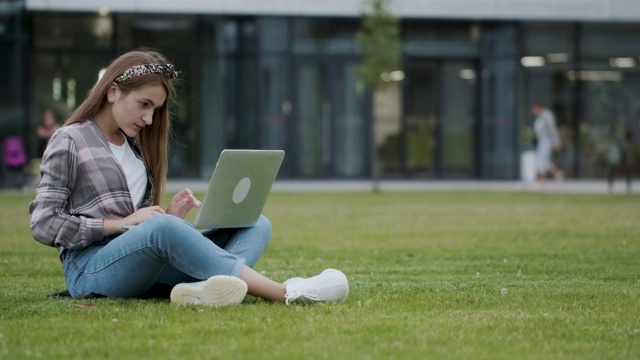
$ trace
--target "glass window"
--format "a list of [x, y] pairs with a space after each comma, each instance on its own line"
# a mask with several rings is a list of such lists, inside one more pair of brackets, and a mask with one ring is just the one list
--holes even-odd
[[[288, 124], [291, 120], [292, 102], [287, 93], [290, 76], [288, 59], [285, 53], [288, 49], [288, 36], [289, 22], [286, 18], [274, 17], [262, 17], [257, 20], [260, 31], [258, 33], [261, 55], [259, 63], [259, 77], [256, 81], [259, 85], [259, 115], [260, 120], [259, 129], [259, 147], [270, 149], [285, 149], [285, 151], [293, 153], [293, 149], [288, 149], [286, 139], [291, 134], [287, 134]], [[290, 177], [293, 171], [292, 156], [286, 156], [279, 173], [279, 177]]]
[[224, 21], [223, 29], [224, 28], [223, 34], [224, 38], [224, 52], [248, 52], [255, 51], [257, 38], [258, 38], [255, 19], [251, 18], [231, 18]]
[[[635, 93], [640, 85], [640, 70], [638, 66], [640, 26], [633, 24], [581, 24], [575, 27], [568, 24], [530, 24], [524, 27], [523, 40], [523, 51], [526, 56], [522, 58], [525, 100], [519, 108], [520, 117], [528, 119], [523, 124], [523, 145], [530, 146], [532, 139], [530, 105], [533, 101], [541, 101], [547, 104], [556, 114], [564, 149], [555, 155], [554, 161], [571, 175], [583, 177], [603, 177], [607, 168], [607, 158], [610, 147], [628, 128], [637, 137], [639, 132], [637, 121], [640, 110], [640, 104]], [[577, 35], [579, 53], [575, 54], [574, 44]]]
[[332, 54], [342, 53], [351, 54], [356, 52], [356, 46], [354, 38], [360, 24], [360, 19], [349, 19], [333, 18], [329, 19], [315, 18], [298, 18], [293, 20], [294, 52], [299, 53], [323, 53]]
[[288, 48], [288, 42], [289, 36], [288, 31], [289, 27], [289, 23], [286, 18], [274, 17], [261, 17], [258, 21], [258, 25], [260, 29], [259, 34], [258, 32], [260, 48], [262, 52], [285, 52]]
[[474, 165], [474, 151], [476, 132], [475, 133], [477, 113], [476, 98], [476, 69], [474, 63], [468, 62], [447, 61], [442, 64], [440, 71], [442, 79], [442, 88], [440, 92], [440, 112], [441, 122], [439, 126], [441, 135], [442, 176], [446, 178], [468, 178], [473, 175]]
[[196, 18], [191, 16], [158, 15], [154, 16], [137, 14], [126, 14], [117, 16], [118, 22], [118, 47], [123, 51], [127, 51], [131, 49], [146, 45], [162, 49], [191, 49], [197, 39], [196, 34]]
[[279, 149], [285, 149], [286, 126], [291, 110], [291, 102], [287, 96], [287, 90], [288, 68], [286, 58], [274, 56], [266, 56], [261, 59], [260, 80], [260, 100], [261, 104], [260, 109], [261, 125], [260, 144], [262, 148]]
[[42, 13], [36, 13], [33, 18], [33, 37], [35, 47], [39, 49], [72, 49], [76, 50], [81, 49], [110, 49], [112, 45], [113, 26], [111, 17], [98, 15], [88, 14]]
[[32, 109], [36, 109], [34, 124], [40, 121], [39, 114], [46, 108], [52, 108], [60, 121], [66, 119], [77, 106], [84, 100], [85, 96], [97, 81], [100, 69], [106, 67], [111, 60], [110, 53], [98, 54], [83, 54], [77, 53], [73, 54], [54, 52], [38, 52], [33, 55], [32, 60], [31, 79], [32, 98], [33, 104]]
[[[31, 102], [30, 128], [35, 129], [42, 119], [43, 112], [47, 109], [51, 109], [54, 113], [56, 119], [59, 123], [64, 122], [84, 99], [86, 95], [96, 82], [98, 78], [99, 69], [107, 66], [111, 59], [111, 53], [77, 53], [46, 51], [35, 51], [31, 58], [31, 69], [27, 70], [31, 72], [30, 94], [29, 98]], [[29, 134], [32, 144], [38, 144], [34, 129]]]
[[581, 116], [579, 130], [580, 160], [579, 164], [581, 176], [590, 177], [605, 177], [609, 161], [610, 148], [621, 141], [625, 131], [630, 130], [636, 142], [640, 135], [640, 98], [636, 95], [640, 85], [640, 68], [638, 61], [640, 54], [640, 26], [633, 24], [586, 24], [581, 27], [580, 39], [582, 58], [580, 71], [570, 73], [571, 81], [580, 82], [581, 96], [580, 106]]
[[[422, 122], [427, 121], [424, 109], [413, 102], [413, 95], [408, 95], [403, 99], [403, 93], [401, 82], [394, 82], [387, 87], [374, 92], [372, 108], [373, 126], [373, 138], [377, 160], [375, 165], [379, 170], [381, 176], [388, 177], [401, 177], [403, 155], [410, 150], [411, 154], [407, 154], [409, 166], [424, 167], [430, 165], [430, 136], [419, 129]], [[403, 100], [407, 103], [407, 118], [408, 126], [407, 135], [403, 134], [402, 115]], [[403, 135], [407, 137], [407, 142], [421, 142], [416, 145], [422, 147], [422, 150], [412, 151], [415, 145], [409, 145], [407, 150], [402, 148]], [[420, 74], [409, 65], [409, 69], [407, 73], [407, 79], [416, 79]], [[407, 94], [412, 94], [411, 84], [407, 84]]]
[[480, 29], [478, 24], [466, 22], [453, 22], [431, 21], [409, 19], [402, 21], [402, 25], [405, 39], [408, 41], [433, 40], [458, 41], [475, 41], [479, 39], [479, 33]]
[[298, 145], [296, 152], [298, 162], [297, 167], [299, 174], [305, 177], [317, 177], [322, 175], [323, 165], [329, 162], [327, 141], [329, 120], [330, 103], [326, 100], [327, 92], [326, 86], [327, 72], [326, 66], [313, 63], [303, 64], [298, 68], [296, 90], [298, 97], [296, 114], [298, 131], [297, 135]]
[[368, 118], [363, 114], [364, 102], [364, 94], [358, 91], [357, 83], [358, 79], [355, 68], [355, 63], [350, 61], [331, 61], [327, 59], [307, 58], [298, 62], [292, 75], [295, 88], [292, 104], [293, 121], [288, 126], [291, 135], [288, 139], [294, 148], [290, 152], [294, 161], [293, 165], [301, 177], [318, 177], [333, 176], [353, 178], [365, 176], [368, 171], [369, 143]]
[[226, 88], [223, 78], [228, 71], [225, 66], [226, 62], [219, 54], [223, 37], [223, 25], [221, 20], [214, 17], [202, 17], [199, 26], [199, 43], [208, 45], [199, 47], [199, 56], [197, 68], [194, 69], [193, 84], [196, 93], [199, 98], [197, 102], [192, 100], [193, 108], [197, 107], [197, 117], [190, 129], [190, 131], [198, 135], [188, 137], [197, 143], [198, 151], [190, 157], [198, 159], [199, 177], [209, 179], [221, 152], [225, 147], [225, 125], [224, 96], [229, 93], [230, 89]]
[[15, 71], [6, 71], [0, 70], [0, 116], [2, 119], [0, 122], [0, 139], [6, 135], [11, 134], [13, 135], [18, 134], [22, 135], [24, 114], [22, 113], [23, 103], [22, 91], [23, 87], [23, 72], [20, 68], [21, 56], [19, 52], [19, 47], [15, 42], [0, 41], [0, 69], [12, 69]]
[[566, 63], [571, 61], [574, 53], [574, 32], [572, 24], [552, 23], [528, 23], [523, 25], [522, 30], [522, 51], [524, 56], [543, 56], [548, 63]]
[[257, 121], [256, 90], [256, 78], [255, 63], [252, 57], [226, 57], [224, 63], [225, 68], [223, 75], [224, 87], [223, 98], [224, 106], [225, 146], [232, 148], [255, 148], [259, 146]]
[[15, 18], [13, 17], [4, 16], [0, 16], [0, 39], [5, 38], [7, 38], [14, 35]]
[[630, 56], [637, 58], [640, 54], [640, 26], [633, 24], [585, 24], [580, 26], [581, 31], [580, 42], [581, 55], [585, 57], [598, 57], [602, 58]]
[[239, 35], [239, 26], [238, 22], [234, 21], [225, 21], [223, 26], [224, 50], [227, 52], [234, 52], [238, 51]]
[[[405, 100], [406, 112], [404, 140], [405, 167], [407, 172], [412, 176], [421, 177], [435, 177], [434, 161], [436, 148], [437, 130], [439, 122], [439, 98], [440, 88], [439, 69], [436, 62], [417, 59], [412, 59], [408, 64], [406, 70], [407, 75], [405, 87], [406, 91]], [[397, 141], [402, 139], [393, 139]]]
[[467, 57], [476, 56], [478, 52], [478, 42], [482, 33], [482, 28], [480, 24], [468, 22], [451, 22], [415, 20], [403, 20], [402, 27], [404, 44], [406, 53], [412, 55], [430, 56], [439, 57], [446, 56]]
[[256, 51], [257, 32], [256, 23], [254, 19], [245, 19], [241, 23], [241, 31], [242, 29], [241, 36], [242, 34], [241, 43], [241, 49], [245, 51]]
[[363, 113], [364, 105], [364, 94], [357, 89], [358, 77], [356, 70], [356, 65], [351, 63], [339, 64], [335, 70], [333, 89], [333, 114], [334, 118], [333, 125], [332, 148], [333, 168], [334, 175], [347, 178], [362, 177], [367, 173], [369, 128], [367, 118]]
[[590, 177], [604, 177], [608, 164], [608, 156], [610, 149], [617, 141], [622, 141], [623, 134], [627, 130], [631, 131], [635, 139], [638, 139], [639, 131], [640, 100], [637, 95], [637, 91], [640, 87], [640, 71], [633, 69], [610, 69], [608, 62], [602, 62], [599, 66], [593, 62], [576, 76], [582, 83], [581, 105], [583, 116], [580, 123], [580, 170], [581, 176]]
[[[15, 82], [14, 76], [11, 71], [4, 71], [0, 71], [0, 103], [12, 104], [12, 98], [15, 92], [12, 90], [12, 86], [8, 86], [8, 84], [14, 84]], [[0, 69], [8, 69], [13, 68], [15, 49], [14, 42], [0, 41]]]
[[[22, 14], [20, 4], [5, 4], [4, 9], [0, 9], [0, 42], [0, 140], [9, 135], [16, 135], [23, 136], [26, 146], [29, 147], [29, 139], [25, 136], [30, 130], [25, 122], [26, 114], [26, 108], [24, 90], [27, 86], [24, 82], [27, 77], [26, 61], [24, 57], [27, 37], [24, 32], [20, 18]], [[0, 187], [2, 187], [4, 179], [0, 171]], [[29, 155], [36, 152], [27, 149]]]

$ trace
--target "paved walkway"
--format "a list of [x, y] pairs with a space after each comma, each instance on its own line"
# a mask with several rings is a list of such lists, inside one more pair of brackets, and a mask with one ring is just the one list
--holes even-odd
[[[608, 194], [609, 192], [606, 181], [602, 180], [568, 180], [561, 182], [550, 181], [542, 185], [519, 181], [483, 181], [461, 180], [444, 181], [426, 180], [422, 181], [412, 180], [381, 180], [378, 185], [381, 191], [476, 191], [517, 192], [538, 192], [561, 193], [590, 194]], [[273, 192], [367, 192], [373, 190], [373, 183], [369, 180], [277, 180], [272, 189]], [[208, 181], [202, 180], [174, 179], [167, 182], [167, 193], [175, 192], [185, 187], [200, 192], [207, 190]], [[626, 194], [626, 184], [621, 180], [614, 184], [614, 194]], [[633, 185], [632, 193], [636, 194], [640, 193], [640, 182], [636, 181]]]
[[[449, 181], [437, 180], [381, 180], [378, 184], [379, 189], [384, 192], [413, 191], [431, 191], [435, 192], [458, 191], [528, 192], [580, 194], [609, 194], [609, 190], [605, 180], [566, 180], [562, 182], [549, 181], [542, 186], [538, 184], [514, 180], [495, 181], [491, 180], [453, 180]], [[368, 192], [373, 190], [372, 180], [277, 180], [272, 189], [273, 192]], [[174, 193], [183, 188], [187, 187], [197, 192], [204, 192], [208, 185], [208, 180], [194, 179], [170, 179], [167, 184], [167, 194]], [[33, 192], [36, 184], [27, 184], [21, 189], [0, 188], [0, 193], [20, 191], [25, 192]], [[613, 194], [626, 194], [626, 188], [624, 180], [618, 180], [614, 186]], [[632, 194], [640, 194], [640, 180], [633, 183]]]

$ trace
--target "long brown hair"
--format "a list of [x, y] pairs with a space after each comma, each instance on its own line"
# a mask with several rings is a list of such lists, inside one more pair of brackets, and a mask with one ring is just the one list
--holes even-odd
[[[121, 92], [125, 94], [144, 86], [154, 84], [162, 84], [167, 94], [167, 98], [163, 105], [154, 112], [152, 125], [144, 127], [137, 137], [138, 142], [141, 149], [143, 159], [151, 175], [154, 185], [152, 205], [159, 205], [163, 203], [165, 185], [168, 166], [168, 143], [171, 129], [170, 122], [169, 105], [175, 96], [175, 88], [172, 80], [161, 74], [143, 74], [117, 83]], [[153, 50], [142, 49], [125, 53], [113, 61], [108, 67], [102, 76], [90, 91], [86, 98], [64, 124], [65, 126], [93, 118], [103, 107], [107, 101], [107, 92], [116, 78], [134, 66], [145, 64], [153, 64], [166, 65], [168, 62], [164, 56]]]

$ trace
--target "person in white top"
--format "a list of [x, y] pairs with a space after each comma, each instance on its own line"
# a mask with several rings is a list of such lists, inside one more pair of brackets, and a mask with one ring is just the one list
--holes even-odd
[[561, 140], [558, 131], [555, 117], [552, 111], [544, 106], [541, 102], [535, 102], [532, 107], [532, 112], [535, 117], [534, 126], [534, 130], [537, 142], [536, 155], [536, 160], [537, 176], [540, 181], [544, 181], [548, 175], [552, 175], [557, 180], [562, 180], [564, 177], [564, 172], [555, 165], [551, 159], [553, 150], [560, 151], [562, 147]]

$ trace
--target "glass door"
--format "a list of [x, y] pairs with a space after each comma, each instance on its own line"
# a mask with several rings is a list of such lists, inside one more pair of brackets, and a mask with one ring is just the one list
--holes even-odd
[[441, 173], [443, 178], [468, 178], [474, 176], [474, 154], [475, 138], [480, 135], [475, 131], [477, 109], [476, 104], [476, 78], [475, 67], [472, 62], [459, 61], [443, 62], [441, 68], [442, 80], [441, 102], [441, 154]]
[[407, 177], [434, 177], [437, 146], [437, 135], [439, 120], [438, 106], [439, 102], [439, 80], [437, 63], [432, 61], [413, 60], [408, 62], [406, 81], [406, 95], [405, 100], [406, 112], [404, 128], [404, 167]]
[[468, 178], [474, 176], [476, 138], [480, 136], [475, 130], [477, 122], [477, 88], [475, 64], [471, 61], [448, 61], [412, 59], [408, 61], [405, 89], [405, 109], [403, 143], [403, 160], [405, 177], [414, 178]]
[[292, 126], [295, 137], [292, 141], [296, 150], [294, 155], [298, 177], [338, 177], [347, 178], [362, 177], [367, 174], [369, 137], [364, 105], [364, 93], [357, 90], [357, 78], [355, 62], [339, 59], [303, 59], [296, 64], [294, 77], [293, 116]]
[[330, 135], [327, 131], [329, 118], [330, 104], [327, 98], [326, 66], [314, 64], [301, 64], [297, 70], [296, 92], [298, 99], [294, 103], [297, 121], [294, 121], [297, 128], [296, 136], [297, 144], [297, 166], [298, 172], [302, 177], [321, 176], [324, 172], [324, 168], [330, 161], [330, 151], [329, 147]]

